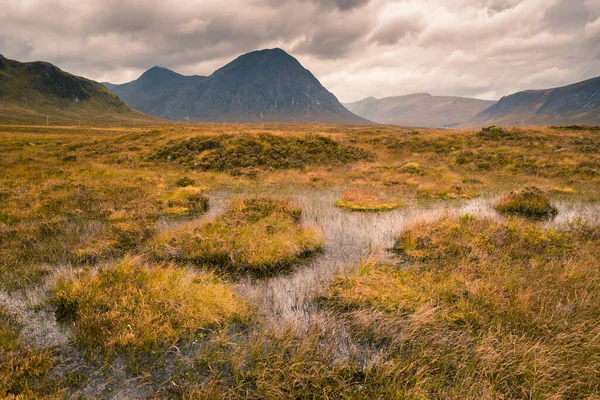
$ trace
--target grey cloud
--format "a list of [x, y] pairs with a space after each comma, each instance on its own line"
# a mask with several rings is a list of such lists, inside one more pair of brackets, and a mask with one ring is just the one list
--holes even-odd
[[267, 47], [282, 47], [296, 57], [342, 100], [355, 100], [372, 95], [378, 97], [404, 94], [416, 91], [493, 98], [530, 87], [572, 82], [596, 75], [600, 65], [596, 33], [586, 35], [585, 25], [600, 16], [600, 0], [229, 0], [175, 0], [168, 2], [160, 0], [32, 0], [25, 2], [0, 0], [0, 52], [7, 57], [25, 61], [41, 59], [55, 63], [67, 71], [94, 79], [121, 82], [135, 78], [146, 69], [157, 64], [188, 74], [207, 74], [244, 52]]

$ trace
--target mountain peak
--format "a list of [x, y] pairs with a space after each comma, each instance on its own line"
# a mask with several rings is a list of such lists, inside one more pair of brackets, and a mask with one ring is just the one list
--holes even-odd
[[0, 54], [0, 58], [6, 58], [1, 54]]
[[163, 67], [159, 66], [154, 66], [142, 74], [139, 79], [162, 79], [177, 76], [181, 76], [181, 75], [173, 71]]
[[366, 124], [370, 122], [351, 113], [340, 104], [336, 97], [325, 89], [314, 76], [293, 57], [279, 47], [254, 51], [241, 55], [206, 78], [197, 78], [181, 76], [177, 79], [163, 79], [164, 75], [176, 73], [158, 67], [152, 68], [136, 81], [112, 89], [118, 95], [133, 106], [152, 115], [170, 119], [217, 122], [321, 122]]

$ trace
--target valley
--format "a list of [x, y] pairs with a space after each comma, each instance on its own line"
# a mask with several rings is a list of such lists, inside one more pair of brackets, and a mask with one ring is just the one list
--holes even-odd
[[587, 126], [458, 130], [372, 125], [284, 124], [193, 124], [161, 122], [157, 124], [84, 126], [0, 125], [0, 282], [0, 395], [53, 398], [135, 398], [410, 397], [443, 398], [592, 397], [598, 394], [596, 365], [600, 365], [598, 339], [600, 172], [599, 129]]

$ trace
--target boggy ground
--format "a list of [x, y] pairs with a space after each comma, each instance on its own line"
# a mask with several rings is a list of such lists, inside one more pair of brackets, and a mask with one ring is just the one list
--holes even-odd
[[[599, 131], [583, 127], [470, 131], [410, 130], [397, 127], [354, 127], [319, 125], [173, 125], [140, 128], [48, 127], [0, 126], [0, 395], [34, 397], [222, 397], [226, 398], [263, 397], [586, 398], [600, 395], [598, 371], [598, 224], [600, 189]], [[496, 212], [503, 200], [527, 187], [559, 210], [554, 218], [528, 220]], [[243, 199], [271, 199], [280, 211], [249, 218], [232, 213]], [[189, 248], [201, 257], [188, 260], [169, 235], [194, 226]], [[358, 210], [375, 202], [401, 207], [364, 213], [335, 206], [348, 197]], [[253, 267], [274, 270], [260, 276], [250, 273]], [[516, 205], [516, 211], [531, 210], [530, 204]], [[257, 250], [270, 246], [276, 250], [266, 255]]]

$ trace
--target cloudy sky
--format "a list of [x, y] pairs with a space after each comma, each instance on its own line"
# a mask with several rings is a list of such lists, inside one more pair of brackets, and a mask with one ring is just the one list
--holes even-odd
[[280, 47], [292, 54], [342, 101], [356, 101], [368, 96], [382, 97], [420, 92], [494, 99], [521, 90], [560, 86], [600, 75], [600, 0], [193, 0], [0, 0], [0, 51], [5, 57], [24, 61], [43, 60], [52, 62], [67, 71], [96, 80], [120, 83], [135, 79], [145, 70], [155, 65], [160, 65], [184, 74], [206, 75], [243, 53], [256, 49]]

